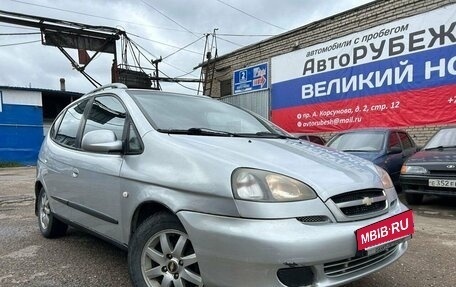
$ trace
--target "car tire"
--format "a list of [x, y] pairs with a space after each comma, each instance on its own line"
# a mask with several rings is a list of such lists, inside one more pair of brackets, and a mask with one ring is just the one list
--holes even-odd
[[176, 216], [168, 213], [158, 213], [145, 220], [137, 229], [133, 234], [129, 244], [128, 257], [128, 263], [130, 276], [133, 286], [140, 287], [175, 286], [203, 286], [196, 255], [187, 233], [182, 225]]
[[421, 194], [416, 194], [406, 193], [405, 196], [406, 202], [409, 204], [416, 205], [421, 203], [423, 199], [423, 195]]
[[42, 188], [41, 188], [38, 199], [38, 224], [42, 235], [47, 238], [54, 238], [59, 237], [65, 235], [66, 231], [67, 231], [68, 225], [62, 222], [54, 216], [52, 212], [49, 204], [49, 200], [46, 191]]

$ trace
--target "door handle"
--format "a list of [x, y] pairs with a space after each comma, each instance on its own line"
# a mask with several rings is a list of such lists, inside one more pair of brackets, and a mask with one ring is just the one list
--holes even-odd
[[72, 176], [73, 178], [77, 178], [79, 174], [79, 170], [77, 168], [73, 168], [72, 172]]

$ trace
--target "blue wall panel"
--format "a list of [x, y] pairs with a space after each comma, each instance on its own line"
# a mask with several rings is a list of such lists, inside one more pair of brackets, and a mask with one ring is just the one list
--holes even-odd
[[0, 162], [13, 162], [28, 165], [35, 165], [43, 138], [43, 126], [42, 107], [35, 106], [3, 104], [3, 110], [0, 114]]

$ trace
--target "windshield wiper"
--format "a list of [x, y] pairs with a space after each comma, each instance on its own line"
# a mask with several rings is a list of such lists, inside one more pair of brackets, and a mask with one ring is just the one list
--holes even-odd
[[438, 149], [441, 150], [449, 148], [456, 148], [456, 145], [448, 146], [440, 146], [442, 145], [434, 147], [426, 148], [423, 150], [434, 150]]
[[265, 137], [272, 137], [282, 139], [298, 139], [297, 137], [289, 136], [276, 133], [268, 132], [259, 132], [255, 133], [256, 136]]
[[259, 132], [250, 134], [244, 133], [233, 133], [225, 131], [215, 130], [207, 128], [190, 128], [188, 129], [158, 129], [156, 130], [163, 133], [174, 134], [199, 135], [214, 136], [237, 137], [269, 137], [283, 139], [297, 139], [299, 138], [279, 134], [270, 132]]
[[164, 133], [172, 134], [176, 134], [197, 135], [218, 136], [222, 136], [233, 137], [238, 136], [237, 134], [224, 131], [215, 130], [206, 128], [190, 128], [188, 129], [157, 129], [157, 131]]

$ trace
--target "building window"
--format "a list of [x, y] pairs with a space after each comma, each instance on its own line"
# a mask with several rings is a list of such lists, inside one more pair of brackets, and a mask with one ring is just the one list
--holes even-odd
[[231, 84], [232, 86], [232, 81], [231, 79], [227, 79], [227, 80], [220, 81], [220, 95], [221, 97], [228, 96], [232, 94], [232, 89]]

